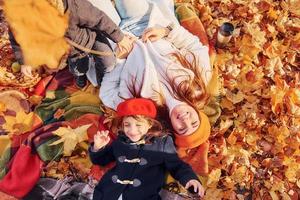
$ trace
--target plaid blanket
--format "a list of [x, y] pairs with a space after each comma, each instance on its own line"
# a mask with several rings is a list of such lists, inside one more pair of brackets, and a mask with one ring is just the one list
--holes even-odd
[[31, 123], [30, 130], [19, 135], [14, 134], [6, 135], [0, 135], [0, 142], [1, 146], [0, 151], [0, 190], [6, 193], [14, 196], [20, 198], [24, 197], [34, 186], [40, 177], [42, 168], [47, 162], [60, 157], [62, 153], [62, 144], [49, 146], [49, 144], [60, 138], [52, 133], [60, 127], [67, 127], [76, 128], [83, 125], [92, 124], [87, 131], [90, 137], [99, 129], [99, 123], [102, 113], [100, 109], [100, 101], [98, 97], [98, 90], [94, 88], [90, 87], [83, 90], [79, 90], [74, 87], [72, 76], [66, 69], [56, 74], [55, 76], [47, 77], [38, 84], [32, 96], [35, 95], [45, 96], [41, 103], [35, 109], [33, 113], [35, 117], [31, 119], [39, 122]]
[[77, 182], [72, 179], [72, 177], [66, 177], [66, 178], [59, 180], [54, 179], [50, 178], [41, 178], [33, 189], [27, 196], [22, 199], [25, 200], [48, 199], [71, 200], [88, 200], [92, 199], [95, 184], [92, 179], [87, 183]]

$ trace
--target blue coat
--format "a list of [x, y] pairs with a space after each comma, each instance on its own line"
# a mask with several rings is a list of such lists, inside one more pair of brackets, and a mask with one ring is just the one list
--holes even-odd
[[120, 135], [113, 143], [98, 151], [92, 151], [92, 148], [89, 149], [90, 157], [93, 163], [103, 166], [111, 162], [116, 161], [116, 166], [106, 173], [95, 188], [93, 200], [117, 200], [122, 193], [123, 200], [132, 200], [136, 199], [141, 200], [160, 200], [159, 192], [164, 184], [167, 171], [184, 186], [189, 180], [194, 179], [198, 180], [196, 175], [188, 164], [179, 159], [176, 152], [172, 138], [169, 136], [158, 137], [152, 138], [151, 143], [141, 144], [133, 143], [124, 135]]

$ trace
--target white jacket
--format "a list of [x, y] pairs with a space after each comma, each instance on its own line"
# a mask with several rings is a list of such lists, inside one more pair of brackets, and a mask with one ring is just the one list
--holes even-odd
[[129, 89], [134, 87], [136, 91], [140, 91], [141, 96], [145, 98], [150, 98], [158, 103], [159, 97], [158, 92], [162, 94], [170, 111], [177, 105], [181, 103], [173, 98], [171, 94], [172, 92], [171, 88], [166, 80], [175, 78], [175, 84], [179, 84], [180, 82], [189, 78], [194, 78], [194, 73], [190, 70], [183, 67], [178, 62], [171, 58], [169, 54], [176, 52], [186, 53], [187, 51], [191, 51], [196, 57], [199, 63], [201, 74], [206, 85], [212, 77], [212, 69], [209, 60], [208, 47], [202, 45], [197, 37], [190, 33], [182, 27], [178, 25], [169, 33], [168, 37], [152, 43], [149, 40], [146, 44], [138, 40], [136, 43], [132, 51], [126, 60], [119, 60], [119, 62], [111, 72], [105, 74], [100, 89], [100, 98], [105, 105], [115, 110], [117, 106], [125, 98], [132, 98], [131, 90]]

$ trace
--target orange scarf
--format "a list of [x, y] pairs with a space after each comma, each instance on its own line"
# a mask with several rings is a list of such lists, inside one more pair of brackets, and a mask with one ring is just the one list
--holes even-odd
[[180, 158], [187, 156], [187, 151], [190, 149], [192, 149], [199, 146], [208, 140], [210, 134], [211, 128], [210, 123], [208, 118], [203, 112], [199, 111], [199, 117], [201, 121], [199, 126], [197, 130], [193, 133], [189, 135], [185, 136], [186, 135], [181, 135], [175, 134], [175, 143], [177, 147], [177, 152]]

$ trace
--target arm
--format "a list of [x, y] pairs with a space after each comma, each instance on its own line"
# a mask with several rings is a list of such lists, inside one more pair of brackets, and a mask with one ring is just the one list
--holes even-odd
[[100, 89], [99, 96], [101, 100], [104, 105], [115, 110], [116, 110], [118, 104], [124, 101], [119, 95], [122, 89], [120, 85], [122, 71], [124, 66], [125, 60], [118, 60], [118, 62], [115, 68], [110, 72], [105, 74], [101, 83]]
[[197, 175], [193, 172], [192, 168], [186, 163], [184, 162], [178, 157], [172, 138], [168, 136], [165, 141], [164, 146], [164, 160], [165, 166], [172, 176], [177, 180], [184, 186], [191, 180], [198, 180], [198, 179]]
[[115, 142], [108, 146], [106, 145], [109, 143], [110, 139], [108, 135], [110, 133], [107, 131], [99, 131], [101, 132], [97, 132], [94, 136], [94, 142], [89, 148], [89, 153], [91, 160], [93, 164], [97, 164], [103, 166], [104, 166], [115, 160], [115, 158], [113, 152], [113, 147], [115, 143]]
[[[173, 43], [175, 47], [182, 51], [183, 54], [190, 52], [195, 56], [197, 62], [197, 66], [199, 66], [202, 77], [206, 85], [207, 85], [212, 75], [212, 68], [210, 64], [210, 60], [208, 52], [209, 50], [207, 46], [203, 46], [199, 39], [181, 26], [178, 25], [171, 28], [159, 27], [148, 28], [148, 29], [144, 31], [142, 38], [144, 42], [148, 40], [155, 41], [165, 37], [169, 42]], [[194, 57], [188, 54], [186, 57], [189, 62], [193, 62]]]
[[203, 45], [200, 41], [198, 37], [192, 34], [183, 27], [179, 25], [176, 25], [172, 30], [167, 33], [167, 35], [166, 39], [171, 42], [179, 49], [185, 49], [192, 52], [203, 51], [201, 50], [208, 51], [208, 47]]
[[81, 26], [89, 28], [97, 32], [101, 32], [105, 34], [106, 38], [107, 37], [116, 43], [120, 42], [123, 39], [124, 35], [116, 24], [102, 11], [95, 7], [89, 2], [86, 0], [75, 0], [76, 5], [77, 9], [78, 10], [74, 11], [79, 16], [80, 24]]
[[94, 148], [94, 144], [93, 142], [89, 148], [89, 155], [91, 160], [93, 164], [98, 164], [96, 165], [104, 166], [110, 163], [111, 162], [115, 161], [115, 159], [113, 153], [113, 142], [112, 144], [105, 147], [97, 151]]

